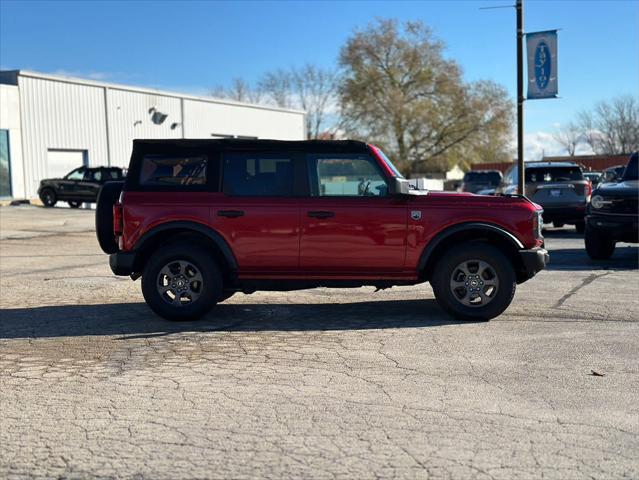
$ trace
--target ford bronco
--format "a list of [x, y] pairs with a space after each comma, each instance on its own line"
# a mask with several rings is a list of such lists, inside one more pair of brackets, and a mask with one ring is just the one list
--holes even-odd
[[518, 283], [524, 282], [543, 269], [548, 260], [541, 233], [541, 208], [523, 196], [483, 196], [466, 193], [429, 192], [408, 183], [378, 147], [357, 141], [289, 141], [222, 139], [218, 140], [135, 140], [126, 182], [107, 183], [100, 192], [96, 213], [96, 231], [101, 248], [110, 255], [110, 268], [117, 275], [140, 277], [143, 296], [151, 309], [164, 318], [178, 320], [195, 319], [237, 292], [250, 293], [259, 290], [287, 291], [317, 287], [359, 287], [367, 285], [384, 288], [430, 282], [440, 307], [459, 319], [486, 320], [500, 315], [511, 303]]

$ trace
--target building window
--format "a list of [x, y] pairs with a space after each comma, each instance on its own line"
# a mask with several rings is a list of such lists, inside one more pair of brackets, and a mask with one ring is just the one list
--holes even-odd
[[232, 153], [224, 155], [224, 193], [237, 196], [293, 196], [293, 160], [289, 155]]
[[3, 128], [0, 132], [0, 198], [5, 197], [10, 197], [12, 193], [11, 186], [10, 152], [9, 147], [9, 131]]

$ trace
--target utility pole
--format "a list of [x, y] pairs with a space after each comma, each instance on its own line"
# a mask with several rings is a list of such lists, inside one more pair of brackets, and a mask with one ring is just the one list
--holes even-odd
[[525, 194], [525, 177], [524, 154], [523, 106], [524, 98], [523, 54], [523, 40], [524, 36], [523, 25], [523, 0], [516, 0], [516, 20], [517, 24], [516, 29], [517, 55], [517, 151], [518, 173], [518, 187], [517, 192], [520, 194]]

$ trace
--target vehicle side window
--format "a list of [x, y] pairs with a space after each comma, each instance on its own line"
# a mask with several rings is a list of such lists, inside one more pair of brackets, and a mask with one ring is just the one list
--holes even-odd
[[92, 174], [92, 180], [98, 182], [102, 180], [102, 171], [100, 170], [94, 170]]
[[325, 154], [321, 155], [308, 155], [307, 159], [309, 175], [309, 182], [312, 196], [386, 196], [388, 192], [388, 187], [385, 179], [374, 160], [366, 154]]
[[75, 170], [68, 174], [67, 179], [68, 180], [72, 180], [76, 181], [83, 180], [85, 175], [86, 171], [84, 168], [80, 168]]
[[107, 171], [107, 178], [111, 180], [117, 180], [121, 178], [122, 178], [122, 176], [120, 172], [121, 171], [116, 169], [112, 169]]
[[204, 185], [206, 182], [208, 157], [204, 155], [184, 156], [173, 156], [157, 154], [144, 155], [140, 175], [140, 185], [147, 186], [175, 186]]
[[294, 175], [293, 168], [293, 160], [290, 155], [282, 154], [226, 153], [224, 157], [223, 190], [227, 195], [242, 196], [292, 196]]

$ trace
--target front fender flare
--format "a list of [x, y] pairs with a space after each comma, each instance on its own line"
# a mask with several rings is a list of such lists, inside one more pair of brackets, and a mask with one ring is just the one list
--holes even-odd
[[480, 222], [465, 222], [446, 228], [434, 236], [428, 243], [422, 252], [418, 265], [418, 271], [423, 272], [434, 251], [448, 239], [452, 236], [464, 232], [482, 232], [499, 235], [516, 249], [521, 250], [525, 248], [518, 238], [503, 228], [493, 224]]

